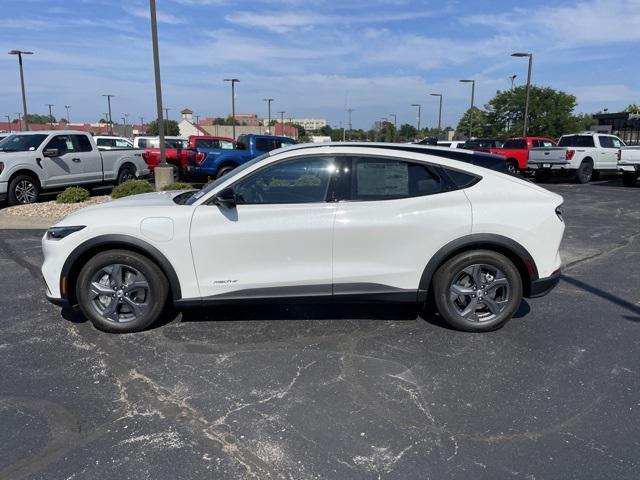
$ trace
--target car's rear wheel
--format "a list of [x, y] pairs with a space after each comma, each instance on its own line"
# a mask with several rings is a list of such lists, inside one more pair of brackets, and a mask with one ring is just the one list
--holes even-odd
[[506, 168], [509, 174], [516, 175], [520, 172], [519, 171], [518, 165], [517, 161], [513, 160], [507, 160], [506, 163]]
[[523, 293], [522, 280], [516, 266], [504, 255], [488, 250], [476, 250], [459, 254], [446, 261], [437, 271], [433, 279], [433, 292], [437, 310], [446, 322], [456, 329], [473, 332], [482, 332], [494, 330], [504, 325], [513, 315], [520, 305]]
[[219, 178], [227, 174], [232, 171], [235, 167], [231, 165], [226, 165], [219, 168], [216, 175], [216, 178]]
[[623, 172], [622, 181], [623, 179], [623, 185], [626, 187], [631, 187], [635, 186], [636, 182], [638, 179], [638, 173], [634, 172]]
[[84, 266], [80, 272], [76, 285], [76, 293], [79, 305], [83, 313], [98, 329], [111, 332], [125, 333], [143, 330], [159, 318], [165, 306], [168, 294], [168, 282], [159, 267], [145, 256], [125, 250], [109, 250], [93, 256]]
[[583, 160], [578, 169], [575, 177], [577, 182], [581, 184], [586, 184], [590, 182], [592, 178], [593, 172], [593, 163], [587, 160]]
[[117, 184], [119, 185], [127, 181], [136, 179], [135, 172], [135, 168], [130, 165], [125, 165], [119, 169], [117, 180]]
[[40, 192], [38, 183], [32, 176], [24, 174], [26, 175], [18, 175], [11, 180], [8, 187], [8, 197], [10, 205], [15, 205], [36, 203], [38, 201]]

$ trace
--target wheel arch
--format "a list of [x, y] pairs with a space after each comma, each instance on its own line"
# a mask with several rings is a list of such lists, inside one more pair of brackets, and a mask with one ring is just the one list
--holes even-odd
[[77, 279], [80, 271], [87, 259], [96, 254], [105, 251], [115, 249], [128, 250], [145, 256], [159, 267], [167, 278], [171, 295], [174, 301], [178, 300], [182, 297], [179, 279], [172, 265], [162, 253], [155, 247], [144, 241], [132, 236], [117, 234], [112, 234], [95, 237], [84, 242], [73, 250], [63, 265], [60, 278], [62, 298], [67, 300], [72, 306], [77, 303], [75, 288]]
[[516, 241], [498, 234], [486, 234], [471, 234], [455, 240], [442, 247], [428, 262], [421, 276], [418, 292], [418, 299], [420, 303], [426, 302], [431, 285], [431, 281], [435, 273], [441, 265], [454, 256], [464, 252], [478, 249], [491, 250], [504, 255], [513, 262], [519, 272], [523, 282], [523, 293], [525, 297], [530, 295], [532, 282], [538, 279], [538, 271], [534, 259], [526, 249]]
[[16, 177], [20, 175], [27, 175], [33, 178], [37, 181], [39, 187], [42, 188], [42, 181], [39, 175], [33, 170], [29, 168], [25, 167], [19, 167], [10, 174], [7, 184], [10, 184], [12, 180]]
[[226, 167], [230, 167], [237, 168], [240, 164], [236, 161], [229, 159], [228, 160], [224, 160], [219, 163], [216, 168], [216, 173], [222, 168]]

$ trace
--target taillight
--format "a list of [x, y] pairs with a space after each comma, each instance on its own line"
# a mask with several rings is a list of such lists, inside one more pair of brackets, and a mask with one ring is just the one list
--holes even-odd
[[618, 163], [621, 162], [621, 150], [620, 148], [617, 152], [617, 159]]
[[204, 161], [206, 157], [206, 154], [201, 152], [200, 152], [196, 154], [196, 156], [195, 160], [198, 165], [201, 165]]
[[148, 160], [148, 154], [149, 156], [148, 151], [147, 153], [146, 151], [142, 153], [142, 157], [145, 162], [149, 161]]
[[566, 152], [566, 159], [567, 161], [571, 161], [573, 158], [575, 154], [575, 150], [571, 149], [568, 149]]

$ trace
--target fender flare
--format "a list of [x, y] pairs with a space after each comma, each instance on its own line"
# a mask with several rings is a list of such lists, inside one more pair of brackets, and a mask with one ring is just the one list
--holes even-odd
[[47, 188], [46, 183], [38, 172], [33, 164], [21, 163], [22, 164], [12, 165], [6, 172], [7, 183], [9, 183], [11, 178], [19, 172], [27, 172], [36, 178], [42, 188]]
[[[67, 258], [62, 268], [60, 281], [63, 282], [63, 278], [68, 278], [78, 273], [77, 262], [84, 254], [100, 247], [122, 248], [129, 249], [147, 256], [157, 264], [166, 276], [171, 288], [172, 296], [174, 301], [178, 300], [182, 298], [180, 283], [174, 268], [164, 255], [157, 248], [145, 241], [133, 236], [121, 234], [107, 234], [91, 238], [85, 241], [75, 248]], [[69, 297], [68, 292], [62, 296], [65, 300]]]
[[462, 251], [481, 248], [492, 249], [506, 253], [511, 260], [516, 260], [516, 266], [525, 280], [523, 286], [526, 297], [532, 281], [538, 280], [538, 271], [534, 260], [530, 253], [519, 243], [509, 238], [498, 234], [478, 233], [464, 236], [454, 240], [441, 247], [429, 260], [421, 276], [418, 292], [420, 302], [426, 301], [432, 278], [438, 268], [445, 260]]

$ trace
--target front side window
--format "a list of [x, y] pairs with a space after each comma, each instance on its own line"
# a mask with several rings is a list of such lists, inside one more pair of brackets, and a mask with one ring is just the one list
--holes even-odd
[[256, 142], [256, 150], [266, 152], [268, 152], [278, 147], [275, 145], [273, 140], [264, 138], [257, 138], [255, 142]]
[[61, 156], [67, 153], [74, 151], [74, 145], [72, 139], [70, 135], [57, 135], [52, 138], [46, 146], [45, 149], [58, 149], [58, 155]]
[[427, 195], [441, 192], [443, 190], [440, 178], [431, 171], [427, 165], [399, 160], [382, 158], [362, 158], [353, 158], [352, 187], [352, 200], [383, 200]]
[[281, 204], [325, 202], [332, 173], [335, 169], [335, 162], [333, 157], [312, 157], [308, 158], [287, 161], [269, 166], [250, 175], [236, 184], [234, 188], [239, 203], [250, 204]]
[[612, 139], [613, 144], [614, 148], [620, 148], [625, 145], [624, 144], [619, 138], [615, 137], [611, 137]]
[[599, 136], [598, 139], [599, 137], [600, 146], [603, 148], [614, 148], [613, 139], [612, 137], [604, 136]]

